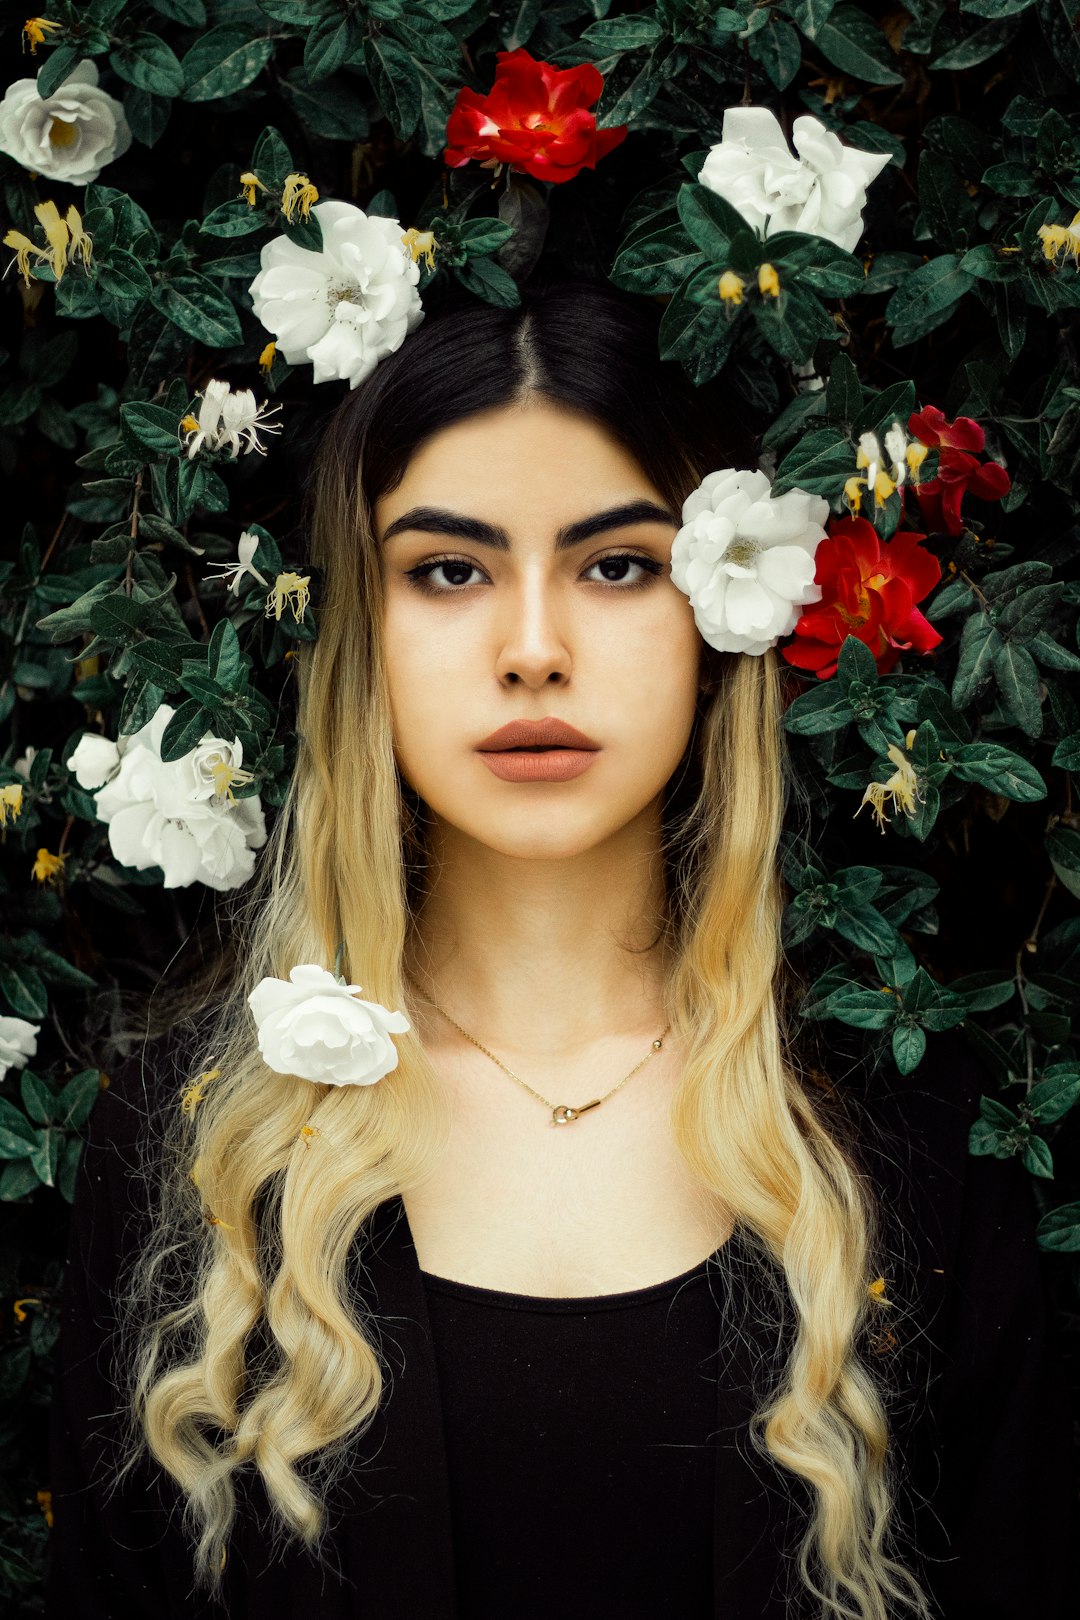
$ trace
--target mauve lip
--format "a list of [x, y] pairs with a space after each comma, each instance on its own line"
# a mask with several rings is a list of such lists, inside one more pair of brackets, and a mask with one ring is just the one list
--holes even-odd
[[522, 747], [554, 746], [596, 751], [600, 745], [566, 722], [550, 717], [534, 721], [521, 719], [510, 721], [492, 733], [477, 746], [477, 751], [492, 752]]

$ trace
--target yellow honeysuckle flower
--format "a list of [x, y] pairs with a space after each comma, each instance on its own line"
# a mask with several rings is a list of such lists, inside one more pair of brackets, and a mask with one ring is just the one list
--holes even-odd
[[40, 1298], [32, 1297], [26, 1297], [14, 1300], [14, 1313], [16, 1321], [20, 1324], [26, 1320], [26, 1313], [23, 1307], [27, 1305], [40, 1305], [42, 1302]]
[[69, 232], [66, 222], [60, 215], [57, 205], [50, 199], [36, 205], [34, 211], [45, 232], [49, 245], [50, 252], [42, 257], [48, 257], [57, 280], [61, 279], [68, 260]]
[[276, 341], [272, 340], [263, 348], [258, 361], [259, 368], [264, 377], [268, 378], [272, 369], [277, 350]]
[[[916, 813], [917, 803], [921, 802], [917, 793], [917, 776], [909, 760], [896, 744], [890, 744], [887, 750], [888, 757], [898, 768], [886, 783], [870, 782], [854, 815], [860, 813], [865, 804], [869, 802], [883, 834], [888, 817], [885, 810], [885, 799], [892, 798], [894, 807], [898, 806], [909, 817]], [[905, 748], [910, 752], [918, 729], [911, 728], [905, 736]]]
[[54, 1516], [52, 1508], [52, 1492], [47, 1489], [41, 1489], [36, 1492], [35, 1498], [43, 1513], [48, 1528], [53, 1528]]
[[1043, 242], [1044, 257], [1055, 265], [1059, 254], [1066, 260], [1071, 259], [1074, 265], [1080, 265], [1080, 209], [1068, 225], [1044, 225], [1039, 228], [1037, 234]]
[[291, 571], [278, 574], [266, 602], [265, 616], [273, 615], [279, 621], [284, 608], [291, 601], [295, 616], [298, 621], [302, 618], [310, 598], [310, 576], [301, 576]]
[[283, 189], [281, 211], [289, 221], [293, 222], [299, 213], [304, 220], [308, 219], [311, 205], [319, 200], [319, 192], [305, 173], [291, 173], [286, 178]]
[[897, 486], [893, 479], [882, 469], [878, 471], [873, 487], [875, 503], [878, 506], [884, 505], [891, 495], [895, 493]]
[[257, 200], [256, 188], [265, 192], [269, 190], [254, 172], [244, 172], [240, 177], [240, 183], [249, 206], [254, 206]]
[[69, 206], [64, 219], [70, 234], [69, 262], [73, 259], [75, 254], [79, 254], [85, 267], [89, 267], [92, 254], [92, 236], [83, 229], [81, 216], [74, 204]]
[[758, 287], [760, 295], [778, 298], [780, 293], [780, 285], [777, 271], [771, 263], [766, 262], [760, 265], [758, 271]]
[[879, 1277], [868, 1285], [868, 1294], [877, 1302], [884, 1305], [888, 1305], [892, 1303], [885, 1296], [885, 1292], [886, 1282], [884, 1277]]
[[301, 1129], [299, 1133], [299, 1139], [303, 1141], [305, 1146], [310, 1146], [311, 1140], [321, 1135], [320, 1129], [305, 1124]]
[[206, 1217], [207, 1223], [213, 1226], [220, 1226], [230, 1230], [235, 1230], [234, 1226], [224, 1221], [215, 1214], [211, 1212], [207, 1212]]
[[415, 227], [410, 227], [402, 236], [403, 244], [408, 248], [414, 264], [422, 254], [429, 270], [434, 269], [434, 255], [437, 244], [433, 231], [429, 230], [421, 232]]
[[215, 796], [220, 799], [228, 799], [235, 802], [235, 796], [232, 791], [232, 783], [246, 784], [254, 780], [254, 773], [233, 766], [222, 760], [213, 765], [212, 772], [215, 784]]
[[917, 441], [913, 441], [908, 444], [905, 454], [905, 458], [915, 483], [919, 483], [918, 472], [928, 453], [929, 447]]
[[745, 284], [744, 280], [736, 273], [729, 269], [720, 276], [718, 283], [718, 293], [722, 302], [735, 306], [742, 303]]
[[42, 17], [31, 17], [24, 23], [22, 31], [23, 40], [22, 47], [24, 52], [29, 44], [31, 55], [36, 55], [37, 46], [45, 41], [47, 32], [60, 29], [63, 25], [59, 22]]
[[23, 790], [22, 784], [9, 784], [0, 789], [0, 827], [6, 826], [9, 811], [13, 822], [21, 814]]
[[845, 502], [853, 512], [858, 513], [862, 506], [861, 490], [866, 484], [866, 480], [853, 475], [844, 483], [843, 496]]
[[67, 853], [54, 855], [42, 846], [37, 852], [37, 856], [32, 868], [32, 877], [41, 883], [53, 881], [63, 870], [63, 864], [68, 857]]
[[31, 282], [30, 269], [30, 254], [35, 254], [39, 259], [45, 256], [42, 250], [35, 245], [32, 240], [19, 230], [12, 228], [3, 236], [3, 245], [16, 250], [16, 258], [11, 262], [17, 266], [18, 273], [22, 276], [28, 288]]

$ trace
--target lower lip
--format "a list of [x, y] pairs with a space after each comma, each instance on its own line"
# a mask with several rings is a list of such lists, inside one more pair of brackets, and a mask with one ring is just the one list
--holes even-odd
[[549, 751], [533, 753], [508, 751], [480, 752], [480, 756], [491, 771], [502, 780], [517, 782], [563, 782], [582, 775], [594, 761], [599, 750], [554, 749]]

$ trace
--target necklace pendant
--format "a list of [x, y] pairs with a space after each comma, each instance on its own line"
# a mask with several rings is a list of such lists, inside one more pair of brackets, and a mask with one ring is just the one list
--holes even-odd
[[559, 1105], [553, 1109], [552, 1123], [558, 1125], [570, 1123], [577, 1119], [581, 1114], [599, 1105], [602, 1099], [597, 1099], [578, 1108], [566, 1105]]

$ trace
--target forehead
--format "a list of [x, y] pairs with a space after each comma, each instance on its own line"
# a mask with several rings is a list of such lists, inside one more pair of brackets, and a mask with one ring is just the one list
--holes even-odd
[[429, 436], [412, 455], [399, 486], [378, 500], [376, 509], [388, 521], [419, 498], [429, 501], [437, 497], [444, 504], [467, 502], [470, 511], [483, 505], [541, 501], [547, 510], [563, 509], [601, 492], [617, 496], [652, 490], [652, 485], [635, 458], [602, 425], [584, 414], [541, 399], [521, 405], [505, 406], [472, 415]]

